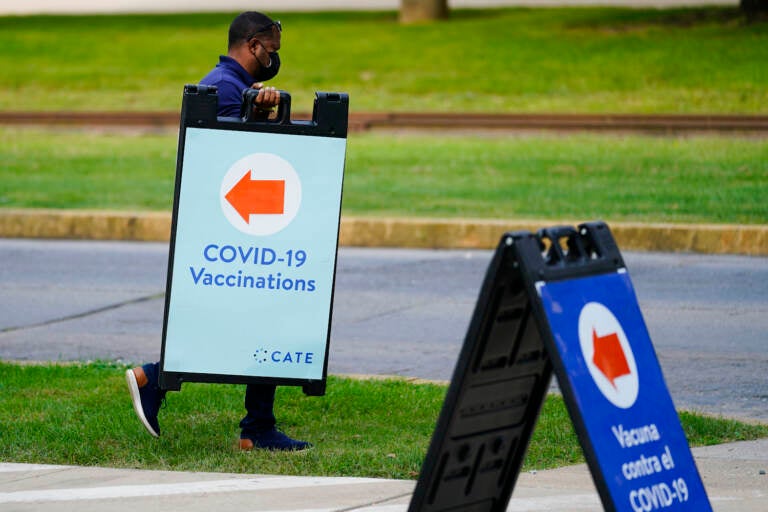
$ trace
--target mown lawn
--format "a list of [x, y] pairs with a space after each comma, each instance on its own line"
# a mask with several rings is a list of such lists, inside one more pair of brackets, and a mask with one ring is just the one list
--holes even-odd
[[[395, 12], [317, 13], [280, 13], [278, 2], [273, 16], [283, 22], [282, 70], [273, 85], [293, 93], [295, 109], [310, 110], [314, 91], [348, 91], [353, 111], [622, 112], [768, 113], [768, 23], [747, 23], [737, 8], [713, 7], [662, 10], [650, 9], [592, 8], [453, 10], [448, 22], [411, 26], [400, 26]], [[235, 12], [186, 15], [52, 16], [0, 17], [0, 110], [178, 110], [183, 84], [197, 82], [225, 51], [227, 28]]]
[[[260, 451], [242, 453], [236, 448], [239, 418], [243, 415], [243, 386], [216, 384], [185, 384], [180, 393], [170, 393], [160, 415], [162, 435], [158, 440], [148, 435], [133, 412], [123, 376], [126, 367], [112, 363], [25, 365], [0, 362], [0, 461], [13, 462], [87, 465], [196, 471], [401, 478], [415, 478], [419, 472], [447, 389], [442, 385], [409, 383], [401, 380], [365, 381], [330, 376], [326, 397], [304, 397], [299, 388], [279, 387], [275, 405], [280, 427], [296, 437], [312, 441], [316, 448], [298, 457]], [[551, 396], [546, 400], [523, 466], [527, 470], [557, 467], [583, 461], [582, 453], [561, 397]], [[681, 421], [691, 445], [707, 445], [768, 436], [768, 426], [745, 424], [737, 421], [681, 412]]]
[[[761, 224], [768, 222], [768, 147], [763, 140], [720, 137], [663, 138], [646, 136], [575, 135], [567, 136], [473, 136], [353, 134], [348, 141], [343, 208], [346, 215], [500, 218], [530, 218], [581, 221], [590, 219]], [[177, 139], [173, 134], [135, 134], [0, 128], [0, 207], [139, 210], [171, 210]]]

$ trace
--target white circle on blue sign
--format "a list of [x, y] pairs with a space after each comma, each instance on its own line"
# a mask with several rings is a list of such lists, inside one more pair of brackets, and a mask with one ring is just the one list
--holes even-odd
[[579, 316], [578, 331], [581, 350], [590, 375], [601, 392], [614, 406], [625, 409], [631, 407], [636, 401], [639, 391], [639, 379], [634, 355], [627, 337], [619, 321], [607, 307], [597, 302], [589, 302], [583, 308]]
[[220, 191], [221, 208], [225, 217], [238, 230], [249, 235], [264, 236], [279, 232], [292, 222], [300, 208], [302, 196], [301, 182], [297, 173], [290, 163], [277, 155], [269, 153], [254, 153], [242, 158], [233, 164], [222, 179]]

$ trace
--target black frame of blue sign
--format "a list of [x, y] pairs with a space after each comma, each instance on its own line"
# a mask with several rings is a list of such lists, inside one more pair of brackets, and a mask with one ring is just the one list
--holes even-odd
[[[408, 512], [463, 510], [474, 512], [506, 510], [542, 405], [548, 391], [553, 369], [550, 346], [540, 328], [547, 323], [536, 304], [535, 282], [544, 279], [561, 279], [615, 270], [624, 263], [604, 224], [583, 225], [586, 236], [570, 236], [566, 243], [579, 247], [570, 252], [559, 246], [563, 235], [572, 235], [572, 228], [550, 228], [536, 236], [527, 232], [508, 233], [503, 236], [489, 265], [476, 305]], [[587, 256], [575, 258], [576, 252], [595, 254], [593, 247], [600, 247], [600, 257]], [[546, 255], [542, 258], [543, 242], [547, 238], [553, 240]]]
[[[329, 312], [328, 329], [323, 366], [322, 379], [305, 379], [225, 375], [208, 373], [174, 372], [164, 370], [165, 350], [170, 302], [173, 289], [173, 269], [177, 231], [179, 202], [183, 169], [186, 128], [253, 132], [336, 138], [347, 138], [349, 96], [344, 93], [315, 92], [312, 120], [291, 120], [291, 96], [280, 90], [280, 103], [274, 119], [258, 120], [253, 118], [253, 106], [258, 90], [252, 89], [243, 91], [243, 104], [240, 117], [217, 117], [218, 97], [216, 86], [186, 85], [183, 91], [179, 133], [175, 184], [163, 325], [159, 382], [162, 389], [179, 390], [183, 382], [197, 382], [243, 384], [267, 384], [301, 386], [305, 395], [320, 396], [325, 394], [332, 313], [332, 307], [335, 285], [331, 291], [331, 307]], [[336, 263], [334, 259], [333, 270], [333, 281], [335, 284]], [[338, 248], [339, 221], [336, 230]]]
[[409, 508], [409, 512], [465, 511], [470, 512], [502, 512], [507, 508], [553, 373], [558, 374], [561, 390], [605, 511], [617, 510], [587, 431], [575, 394], [565, 377], [566, 369], [553, 337], [536, 285], [544, 283], [617, 273], [626, 266], [608, 225], [602, 222], [593, 222], [574, 227], [560, 226], [540, 230], [537, 234], [518, 232], [504, 234], [489, 265], [468, 330]]

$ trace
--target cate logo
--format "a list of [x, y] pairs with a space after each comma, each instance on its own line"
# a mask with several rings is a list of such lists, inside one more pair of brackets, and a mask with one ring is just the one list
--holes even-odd
[[595, 383], [605, 397], [614, 405], [621, 408], [629, 408], [635, 403], [639, 390], [639, 381], [635, 359], [629, 342], [620, 323], [610, 310], [600, 303], [590, 302], [585, 305], [580, 314], [578, 324], [579, 341], [586, 364]]
[[252, 355], [253, 359], [259, 364], [267, 364], [274, 363], [278, 364], [305, 365], [313, 365], [315, 355], [314, 352], [290, 351], [275, 350], [270, 348], [258, 347]]
[[235, 228], [247, 234], [261, 236], [277, 233], [289, 225], [298, 212], [301, 202], [301, 184], [298, 175], [290, 163], [276, 155], [267, 153], [254, 153], [239, 160], [227, 171], [221, 183], [220, 194], [221, 208], [226, 218]]

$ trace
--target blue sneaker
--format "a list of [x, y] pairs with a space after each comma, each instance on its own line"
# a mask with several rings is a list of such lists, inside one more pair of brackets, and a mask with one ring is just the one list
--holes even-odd
[[160, 389], [158, 385], [159, 363], [150, 363], [126, 371], [126, 378], [135, 413], [149, 433], [155, 437], [159, 437], [160, 431], [157, 415], [165, 396], [165, 391]]
[[251, 434], [241, 433], [240, 440], [240, 449], [248, 451], [256, 448], [274, 451], [302, 451], [311, 448], [313, 444], [303, 441], [295, 440], [276, 429], [272, 429], [267, 431], [255, 434]]

